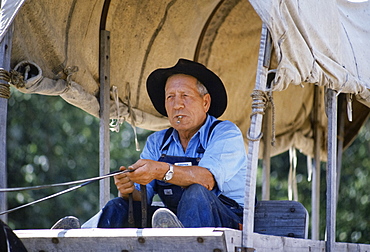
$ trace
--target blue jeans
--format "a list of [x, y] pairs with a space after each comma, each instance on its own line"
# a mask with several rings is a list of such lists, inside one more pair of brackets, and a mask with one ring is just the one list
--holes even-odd
[[[176, 211], [174, 212], [185, 227], [225, 227], [238, 229], [242, 223], [243, 208], [232, 200], [223, 196], [218, 197], [212, 192], [208, 190], [204, 187], [198, 184], [193, 184], [184, 190]], [[102, 214], [97, 227], [108, 228], [128, 227], [128, 201], [119, 197], [108, 202], [102, 210]], [[141, 202], [134, 202], [134, 211], [135, 227], [141, 227]], [[151, 218], [154, 212], [159, 207], [148, 206], [148, 222], [151, 222]], [[150, 223], [148, 223], [148, 227], [150, 227]]]

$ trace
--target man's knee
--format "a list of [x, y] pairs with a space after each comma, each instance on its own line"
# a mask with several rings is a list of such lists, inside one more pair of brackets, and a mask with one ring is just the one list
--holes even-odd
[[97, 226], [101, 228], [112, 228], [123, 227], [128, 215], [128, 201], [123, 199], [123, 198], [118, 197], [111, 200], [103, 207], [101, 216], [100, 217]]
[[122, 211], [128, 209], [128, 201], [120, 197], [118, 197], [106, 202], [108, 203], [104, 206], [103, 211]]
[[211, 196], [211, 193], [213, 193], [203, 186], [199, 184], [194, 184], [185, 189], [185, 190], [182, 196], [181, 201], [188, 201], [192, 203], [199, 201], [200, 202], [207, 202]]
[[186, 191], [191, 192], [195, 192], [193, 193], [200, 192], [204, 192], [209, 190], [203, 186], [199, 184], [194, 184], [190, 185], [189, 187], [187, 187]]

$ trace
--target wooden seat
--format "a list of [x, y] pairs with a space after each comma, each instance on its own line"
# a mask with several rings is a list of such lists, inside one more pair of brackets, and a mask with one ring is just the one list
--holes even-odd
[[259, 201], [255, 209], [254, 224], [254, 232], [264, 234], [279, 236], [292, 237], [299, 238], [303, 238], [307, 239], [308, 235], [308, 220], [309, 218], [308, 213], [304, 206], [300, 202], [294, 201], [278, 201], [272, 200], [270, 201]]

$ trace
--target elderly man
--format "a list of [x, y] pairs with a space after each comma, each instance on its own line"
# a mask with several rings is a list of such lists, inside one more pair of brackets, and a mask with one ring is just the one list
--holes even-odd
[[227, 95], [222, 82], [218, 76], [201, 64], [181, 58], [176, 65], [170, 68], [158, 69], [151, 73], [147, 80], [147, 91], [154, 106], [159, 113], [167, 117], [172, 127], [166, 130], [156, 132], [149, 137], [139, 160], [127, 168], [122, 166], [120, 170], [129, 169], [133, 171], [117, 175], [114, 179], [121, 196], [110, 201], [103, 209], [99, 220], [98, 227], [128, 227], [129, 194], [133, 194], [135, 222], [138, 227], [141, 217], [140, 204], [141, 198], [140, 185], [146, 185], [149, 206], [154, 195], [158, 194], [166, 207], [154, 211], [154, 207], [150, 207], [148, 219], [152, 219], [152, 227], [219, 227], [240, 228], [242, 222], [244, 187], [246, 172], [246, 154], [242, 135], [237, 126], [229, 121], [220, 121], [216, 119], [223, 114], [227, 105]]

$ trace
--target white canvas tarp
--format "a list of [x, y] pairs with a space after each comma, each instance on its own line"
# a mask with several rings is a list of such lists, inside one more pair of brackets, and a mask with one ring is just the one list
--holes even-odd
[[[146, 94], [145, 81], [150, 72], [159, 67], [168, 67], [174, 65], [180, 57], [196, 60], [206, 65], [220, 76], [228, 92], [228, 108], [220, 119], [234, 121], [245, 134], [250, 125], [251, 100], [250, 95], [254, 88], [262, 22], [266, 23], [271, 33], [274, 47], [272, 67], [278, 69], [274, 84], [274, 91], [275, 111], [276, 145], [272, 151], [272, 155], [278, 154], [293, 146], [308, 154], [313, 154], [313, 125], [312, 120], [314, 84], [333, 88], [339, 92], [355, 94], [362, 102], [369, 102], [370, 74], [366, 60], [370, 53], [365, 47], [369, 38], [369, 3], [351, 3], [344, 0], [310, 1], [288, 0], [284, 1], [232, 0], [220, 1], [214, 0], [192, 1], [161, 0], [155, 1], [111, 0], [107, 15], [106, 30], [110, 31], [110, 84], [116, 86], [120, 102], [119, 115], [130, 122], [130, 110], [135, 112], [137, 126], [148, 129], [157, 130], [168, 126], [167, 120], [155, 111]], [[20, 91], [25, 92], [46, 93], [49, 85], [53, 91], [57, 82], [62, 93], [50, 93], [50, 95], [60, 95], [67, 101], [96, 116], [99, 112], [98, 96], [99, 88], [99, 31], [104, 1], [50, 0], [29, 0], [24, 3], [15, 19], [12, 59], [12, 67], [25, 60], [33, 62], [41, 68], [43, 79], [47, 85], [43, 87], [42, 82], [28, 83]], [[368, 108], [354, 101], [354, 122], [345, 124], [347, 131], [357, 132], [368, 114]], [[322, 107], [320, 124], [325, 135], [326, 117]], [[117, 107], [112, 99], [111, 118], [117, 117]], [[15, 12], [22, 1], [11, 1]], [[68, 69], [79, 69], [72, 73], [67, 81]], [[345, 138], [346, 145], [353, 139], [353, 134]], [[321, 146], [325, 158], [325, 142]], [[2, 28], [8, 24], [2, 22]], [[3, 13], [12, 16], [11, 12]]]
[[285, 90], [290, 84], [299, 85], [303, 83], [312, 83], [329, 87], [339, 92], [350, 93], [354, 94], [365, 103], [370, 104], [370, 77], [369, 64], [370, 52], [369, 48], [370, 34], [370, 1], [356, 3], [345, 0], [329, 0], [323, 1], [269, 0], [265, 1], [251, 0], [251, 3], [263, 21], [269, 27], [273, 41], [278, 65], [274, 90]]

